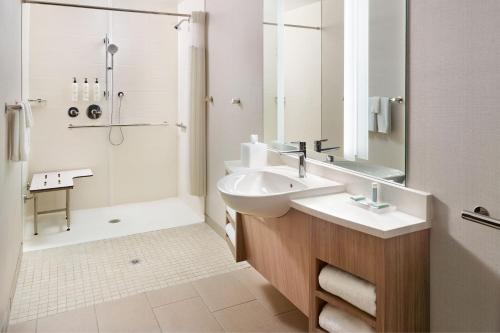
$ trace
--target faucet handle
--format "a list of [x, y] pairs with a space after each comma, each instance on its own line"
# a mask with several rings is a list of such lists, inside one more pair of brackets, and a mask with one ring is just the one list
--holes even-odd
[[298, 144], [299, 145], [299, 149], [302, 150], [306, 150], [306, 142], [304, 141], [295, 141], [290, 143], [294, 144]]
[[315, 151], [317, 152], [321, 152], [322, 147], [322, 143], [328, 141], [328, 139], [322, 139], [314, 141]]

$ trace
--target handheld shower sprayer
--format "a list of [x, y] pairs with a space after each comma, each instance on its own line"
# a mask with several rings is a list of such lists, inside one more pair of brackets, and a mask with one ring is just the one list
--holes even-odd
[[111, 54], [111, 65], [108, 69], [112, 70], [114, 67], [114, 56], [118, 51], [119, 49], [117, 45], [115, 44], [109, 44], [107, 48], [107, 52]]

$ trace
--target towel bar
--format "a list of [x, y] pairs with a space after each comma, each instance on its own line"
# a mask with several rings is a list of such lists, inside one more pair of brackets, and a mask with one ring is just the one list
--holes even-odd
[[[22, 105], [17, 102], [14, 104], [10, 105], [6, 103], [5, 104], [5, 113], [9, 112], [10, 111], [18, 111], [22, 109]], [[28, 99], [28, 102], [33, 103], [43, 103], [47, 101], [47, 100], [39, 98], [35, 99]]]
[[485, 209], [481, 207], [477, 207], [474, 211], [474, 212], [466, 210], [462, 210], [461, 217], [465, 220], [466, 220], [480, 224], [500, 230], [500, 220], [493, 218], [489, 216], [489, 212]]
[[404, 98], [400, 96], [396, 97], [394, 97], [389, 99], [390, 102], [394, 103], [403, 104], [404, 102]]
[[28, 99], [28, 102], [35, 103], [40, 103], [38, 104], [42, 103], [47, 102], [47, 100], [39, 98], [34, 98], [36, 99]]
[[5, 113], [8, 113], [10, 111], [18, 111], [22, 109], [22, 107], [21, 105], [17, 103], [12, 105], [5, 103]]

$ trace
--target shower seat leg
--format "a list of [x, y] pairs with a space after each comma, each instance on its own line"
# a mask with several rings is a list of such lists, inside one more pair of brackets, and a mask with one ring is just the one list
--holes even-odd
[[37, 194], [33, 194], [34, 208], [34, 235], [38, 235], [38, 203]]
[[70, 213], [70, 191], [68, 188], [66, 191], [66, 215], [67, 227], [67, 231], [70, 231], [71, 218]]

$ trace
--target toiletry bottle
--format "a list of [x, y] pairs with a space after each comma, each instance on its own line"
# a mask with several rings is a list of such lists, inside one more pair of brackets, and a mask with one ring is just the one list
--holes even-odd
[[96, 77], [93, 89], [93, 99], [95, 102], [99, 102], [101, 99], [101, 93], [100, 84], [98, 80]]
[[79, 91], [79, 87], [77, 82], [76, 77], [73, 78], [72, 89], [72, 100], [73, 102], [77, 102], [78, 100]]
[[89, 85], [88, 80], [89, 79], [85, 78], [82, 91], [82, 100], [85, 101], [89, 101]]
[[372, 183], [372, 195], [371, 199], [373, 203], [379, 203], [380, 201], [380, 184], [378, 183]]

